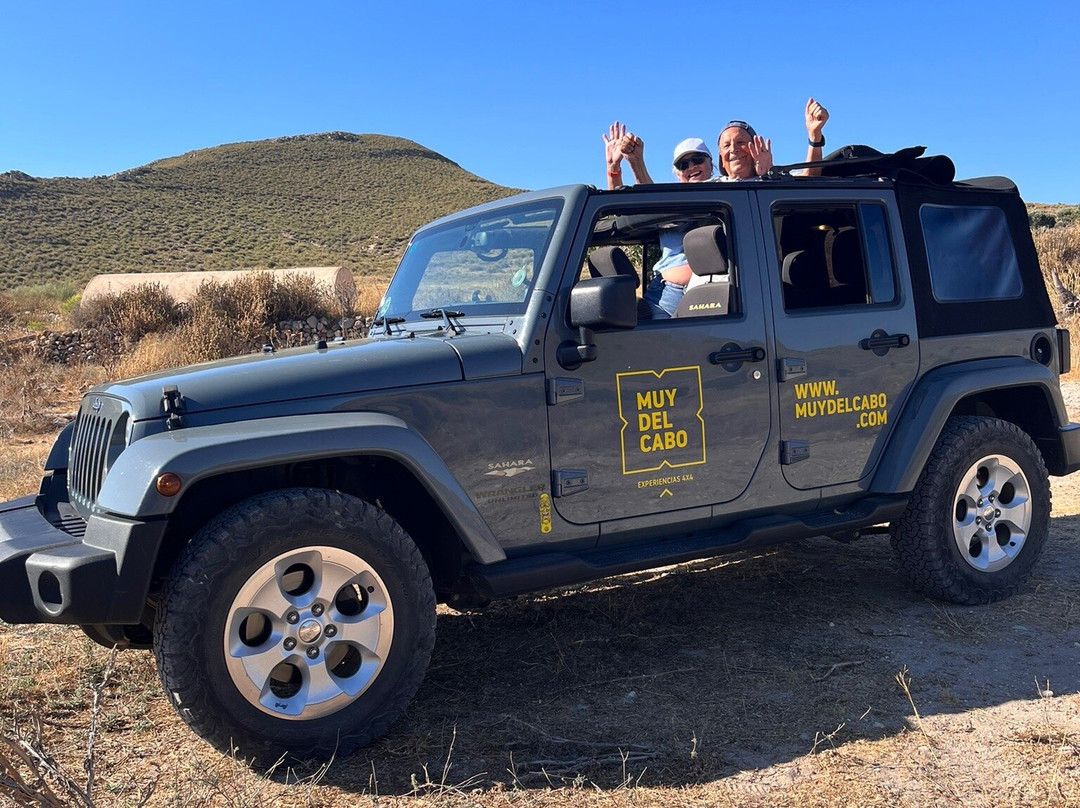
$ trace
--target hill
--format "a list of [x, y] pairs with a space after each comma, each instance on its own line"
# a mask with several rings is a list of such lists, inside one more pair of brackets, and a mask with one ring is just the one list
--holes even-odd
[[38, 179], [17, 171], [0, 174], [0, 290], [59, 281], [84, 282], [96, 273], [343, 265], [360, 274], [390, 270], [412, 230], [439, 216], [516, 192], [469, 173], [445, 157], [404, 138], [334, 132], [224, 145], [161, 160], [107, 177]]

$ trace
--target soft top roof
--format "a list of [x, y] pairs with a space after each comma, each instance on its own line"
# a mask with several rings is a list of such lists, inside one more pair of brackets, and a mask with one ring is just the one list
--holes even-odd
[[926, 146], [909, 147], [890, 153], [884, 153], [868, 146], [855, 144], [845, 146], [824, 157], [822, 161], [813, 163], [801, 163], [775, 167], [771, 173], [789, 177], [793, 170], [812, 167], [820, 169], [823, 177], [883, 177], [903, 182], [946, 186], [950, 185], [998, 191], [1016, 192], [1017, 188], [1012, 181], [1004, 177], [986, 177], [961, 180], [955, 180], [955, 165], [947, 155], [925, 156]]

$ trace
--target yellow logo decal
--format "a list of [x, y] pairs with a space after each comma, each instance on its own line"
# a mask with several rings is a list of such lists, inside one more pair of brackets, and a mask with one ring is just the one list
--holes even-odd
[[702, 417], [703, 399], [700, 366], [687, 367], [616, 374], [621, 432], [623, 475], [702, 464], [706, 463], [705, 424]]

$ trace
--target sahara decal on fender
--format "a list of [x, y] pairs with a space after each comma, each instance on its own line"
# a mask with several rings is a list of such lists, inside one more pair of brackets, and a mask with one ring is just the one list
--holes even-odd
[[702, 417], [703, 399], [700, 366], [692, 366], [616, 374], [621, 434], [622, 471], [623, 475], [702, 464], [706, 463], [705, 424]]
[[513, 477], [536, 469], [531, 458], [523, 460], [512, 460], [488, 463], [486, 468], [489, 469], [483, 473], [489, 476]]

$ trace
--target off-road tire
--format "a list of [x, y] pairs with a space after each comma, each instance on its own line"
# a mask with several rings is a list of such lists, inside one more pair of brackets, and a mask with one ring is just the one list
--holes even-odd
[[[1012, 423], [989, 417], [962, 416], [948, 419], [900, 519], [892, 524], [889, 537], [900, 566], [918, 590], [946, 600], [964, 604], [989, 603], [1012, 596], [1022, 587], [1042, 551], [1048, 535], [1051, 501], [1048, 474], [1041, 454], [1029, 435]], [[993, 520], [992, 499], [975, 508], [966, 492], [978, 484], [979, 465], [985, 458], [989, 467], [1001, 466], [1003, 478], [1012, 471], [1016, 487], [1026, 486], [1027, 522], [1022, 541], [1012, 557], [1001, 557], [986, 570], [978, 568], [979, 559], [974, 550], [965, 559], [954, 527], [966, 522], [968, 531], [986, 507]], [[1006, 497], [1011, 503], [1020, 503], [1019, 495], [1006, 490]], [[984, 532], [983, 547], [995, 540]], [[1004, 526], [1006, 540], [1010, 527]], [[1001, 542], [994, 552], [1001, 552]]]
[[[192, 730], [218, 748], [266, 769], [283, 758], [292, 763], [344, 755], [380, 736], [406, 707], [422, 681], [434, 645], [435, 597], [426, 561], [405, 531], [381, 509], [354, 497], [324, 489], [297, 489], [275, 491], [254, 497], [219, 515], [198, 532], [177, 560], [165, 584], [155, 622], [154, 651], [162, 684], [170, 701]], [[277, 598], [277, 575], [276, 558], [288, 563], [294, 558], [354, 559], [377, 586], [390, 622], [388, 652], [363, 692], [336, 694], [340, 704], [305, 705], [296, 715], [276, 715], [259, 703], [232, 654], [226, 652], [226, 636], [234, 641], [240, 610], [230, 615], [242, 593], [260, 585]], [[326, 671], [305, 668], [304, 645], [296, 646], [296, 627], [280, 616], [267, 623], [265, 641], [276, 654], [284, 636], [293, 643], [300, 670], [308, 672], [311, 686], [339, 681], [330, 677], [331, 645], [323, 645]], [[321, 627], [311, 611], [328, 621], [342, 615], [335, 600], [299, 613], [308, 620], [289, 617], [313, 634]], [[313, 560], [318, 580], [336, 587], [338, 578], [351, 574], [348, 564], [322, 568]], [[350, 627], [340, 622], [333, 630], [335, 639], [343, 642]], [[340, 589], [361, 594], [369, 588], [350, 583]], [[329, 630], [321, 639], [331, 644]]]

